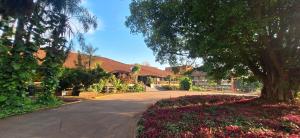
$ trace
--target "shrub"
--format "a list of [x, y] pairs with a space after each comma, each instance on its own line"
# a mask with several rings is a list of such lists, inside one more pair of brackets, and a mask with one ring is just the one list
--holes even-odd
[[137, 83], [135, 84], [129, 88], [131, 91], [132, 92], [141, 92], [145, 91], [145, 89], [144, 85], [140, 83]]
[[107, 84], [107, 80], [103, 79], [102, 78], [99, 82], [92, 85], [90, 87], [88, 90], [90, 91], [97, 92], [99, 93], [103, 91], [104, 86]]
[[113, 74], [112, 76], [109, 77], [107, 82], [113, 85], [113, 87], [115, 87], [119, 92], [121, 90], [123, 86], [121, 85], [123, 84], [121, 80], [116, 78]]
[[146, 84], [146, 85], [151, 86], [151, 83], [152, 85], [154, 81], [152, 77], [147, 77]]
[[192, 87], [192, 80], [190, 78], [186, 77], [185, 77], [181, 79], [180, 84], [180, 89], [183, 90], [190, 90]]
[[161, 87], [163, 88], [161, 89], [168, 90], [180, 90], [179, 86], [173, 85], [165, 85]]
[[[60, 79], [60, 84], [59, 91], [65, 90], [65, 89], [69, 88], [73, 88], [73, 95], [79, 95], [80, 91], [80, 89], [86, 90], [92, 88], [90, 87], [94, 87], [97, 90], [95, 91], [100, 91], [101, 87], [103, 87], [100, 81], [102, 79], [107, 78], [110, 74], [107, 73], [102, 69], [98, 66], [97, 68], [91, 70], [79, 69], [65, 69], [61, 78]], [[93, 85], [95, 86], [90, 86]]]
[[91, 91], [96, 92], [100, 92], [98, 93], [102, 92], [104, 87], [109, 84], [113, 85], [113, 86], [117, 91], [121, 92], [125, 92], [129, 91], [129, 89], [128, 85], [124, 83], [119, 79], [118, 79], [113, 75], [109, 76], [111, 77], [101, 79], [99, 82], [94, 84], [90, 86], [88, 90]]
[[192, 86], [192, 90], [195, 91], [205, 91], [205, 89], [203, 87], [199, 86]]
[[121, 84], [120, 84], [119, 88], [117, 88], [118, 91], [123, 92], [128, 92], [129, 90], [129, 88], [128, 84], [123, 83]]

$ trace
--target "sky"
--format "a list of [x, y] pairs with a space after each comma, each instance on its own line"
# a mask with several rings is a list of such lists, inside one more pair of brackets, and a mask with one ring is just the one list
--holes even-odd
[[[147, 47], [141, 34], [131, 34], [130, 29], [125, 26], [126, 17], [130, 15], [129, 5], [132, 0], [83, 0], [82, 5], [87, 8], [91, 12], [98, 17], [98, 27], [96, 30], [88, 32], [86, 35], [86, 43], [90, 44], [89, 43], [98, 48], [98, 50], [95, 55], [104, 57], [108, 58], [125, 63], [129, 64], [133, 64], [147, 62], [152, 66], [157, 67], [163, 69], [169, 65], [162, 65], [155, 61], [155, 57], [152, 50]], [[78, 50], [78, 47], [75, 46], [74, 50]]]

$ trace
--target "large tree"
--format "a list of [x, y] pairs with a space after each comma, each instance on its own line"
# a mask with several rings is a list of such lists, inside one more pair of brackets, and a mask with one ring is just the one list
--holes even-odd
[[[43, 102], [45, 101], [53, 99], [54, 93], [59, 85], [59, 78], [61, 74], [64, 61], [67, 57], [70, 48], [68, 44], [68, 39], [77, 35], [80, 34], [80, 37], [83, 37], [81, 33], [87, 32], [89, 29], [97, 27], [96, 17], [90, 14], [90, 13], [87, 9], [80, 5], [81, 0], [66, 0], [62, 1], [52, 0], [38, 0], [37, 2], [44, 6], [38, 10], [42, 13], [41, 18], [47, 24], [44, 24], [45, 28], [52, 28], [44, 30], [49, 33], [50, 31], [50, 36], [43, 38], [48, 42], [45, 46], [44, 49], [46, 53], [46, 56], [43, 60], [42, 68], [43, 74], [43, 78], [42, 85], [44, 89], [44, 93], [40, 96]], [[84, 29], [83, 32], [76, 28], [72, 27], [72, 20], [76, 20]]]
[[85, 53], [88, 57], [88, 65], [89, 69], [91, 69], [94, 56], [95, 52], [99, 49], [94, 47], [93, 46], [92, 44], [88, 44], [88, 46], [87, 44], [84, 51]]
[[133, 0], [130, 6], [131, 14], [127, 19], [126, 25], [130, 28], [133, 33], [142, 33], [148, 46], [156, 53], [157, 59], [163, 62], [167, 61], [172, 62], [179, 56], [186, 56], [192, 58], [201, 57], [204, 61], [204, 66], [217, 76], [222, 77], [230, 75], [237, 76], [253, 76], [263, 83], [262, 98], [275, 101], [292, 101], [299, 89], [300, 83], [300, 26], [299, 22], [300, 4], [300, 0], [166, 0], [162, 1], [152, 0]]
[[[96, 17], [92, 15], [89, 11], [80, 4], [83, 0], [0, 0], [0, 103], [4, 101], [8, 105], [23, 105], [15, 101], [24, 101], [26, 98], [28, 86], [32, 83], [33, 75], [35, 77], [38, 63], [34, 54], [40, 49], [44, 49], [46, 54], [45, 58], [41, 59], [42, 65], [41, 65], [43, 77], [42, 85], [44, 90], [43, 96], [47, 98], [53, 96], [54, 91], [58, 85], [58, 79], [62, 65], [69, 49], [67, 44], [71, 35], [77, 35], [88, 31], [89, 29], [97, 27]], [[82, 25], [83, 31], [79, 32], [77, 28], [72, 28], [71, 20], [75, 20]]]

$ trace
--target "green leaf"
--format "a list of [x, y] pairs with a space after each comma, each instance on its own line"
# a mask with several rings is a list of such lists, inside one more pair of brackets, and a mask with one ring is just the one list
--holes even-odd
[[7, 97], [5, 96], [1, 96], [0, 94], [0, 103], [1, 103], [7, 100]]
[[12, 63], [12, 65], [14, 69], [15, 70], [19, 70], [21, 67], [21, 65], [16, 63]]

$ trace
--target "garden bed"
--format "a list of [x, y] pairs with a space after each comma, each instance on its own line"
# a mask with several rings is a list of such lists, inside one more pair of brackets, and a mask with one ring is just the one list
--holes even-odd
[[82, 101], [80, 100], [84, 100], [83, 98], [71, 97], [60, 97], [58, 101], [50, 103], [51, 104], [43, 104], [35, 102], [35, 98], [31, 98], [34, 100], [26, 100], [28, 101], [24, 104], [17, 107], [7, 107], [1, 108], [0, 106], [0, 119], [2, 119], [7, 118], [12, 116], [21, 115], [37, 111], [47, 109], [55, 108], [59, 107], [63, 105], [75, 103]]
[[64, 102], [60, 102], [54, 103], [48, 105], [40, 104], [34, 102], [30, 102], [25, 104], [24, 104], [18, 107], [9, 107], [1, 108], [0, 113], [0, 119], [2, 119], [18, 115], [21, 115], [37, 111], [45, 109], [55, 108], [59, 107], [64, 104]]
[[205, 138], [216, 137], [224, 138], [231, 137], [260, 138], [269, 137], [287, 137], [296, 138], [300, 137], [300, 109], [299, 104], [292, 105], [282, 104], [271, 104], [262, 102], [255, 97], [220, 96], [190, 96], [163, 100], [150, 107], [142, 116], [142, 117], [138, 123], [137, 132], [138, 137], [145, 138], [155, 138], [159, 137], [170, 138], [178, 137], [187, 138], [201, 137]]

